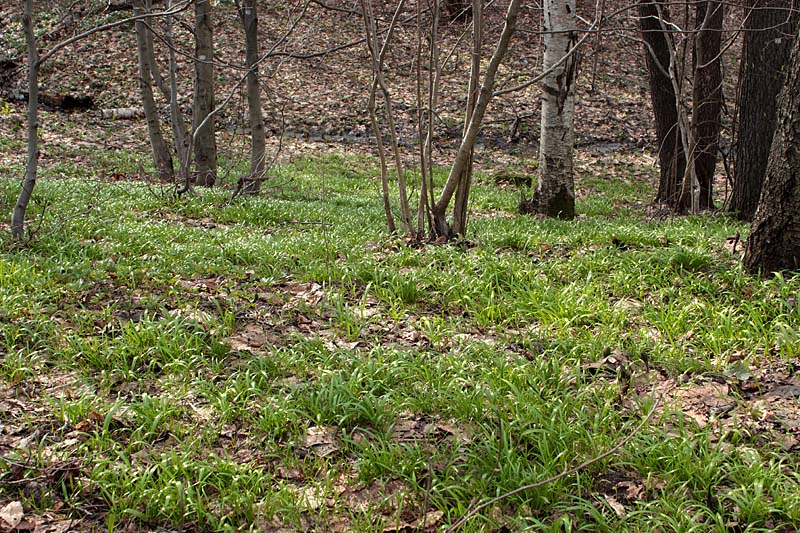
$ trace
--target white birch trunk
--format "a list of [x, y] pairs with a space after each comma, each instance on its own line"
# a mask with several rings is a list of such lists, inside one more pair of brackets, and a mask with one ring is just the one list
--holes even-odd
[[[533, 203], [534, 211], [550, 217], [569, 219], [574, 218], [575, 202], [573, 170], [574, 134], [575, 82], [577, 70], [577, 58], [574, 53], [543, 79], [542, 112], [539, 163], [539, 180]], [[543, 66], [545, 72], [561, 61], [576, 44], [576, 0], [544, 0], [544, 44], [545, 48]]]

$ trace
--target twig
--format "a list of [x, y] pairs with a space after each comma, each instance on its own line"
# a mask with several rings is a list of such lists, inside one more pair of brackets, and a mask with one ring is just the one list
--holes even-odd
[[448, 529], [445, 533], [453, 533], [475, 515], [484, 509], [502, 500], [525, 491], [543, 486], [578, 472], [614, 454], [618, 451], [634, 437], [647, 423], [652, 417], [661, 400], [662, 396], [658, 396], [651, 409], [647, 415], [631, 433], [620, 441], [613, 447], [600, 455], [586, 461], [577, 466], [544, 480], [523, 486], [491, 499], [475, 507]]

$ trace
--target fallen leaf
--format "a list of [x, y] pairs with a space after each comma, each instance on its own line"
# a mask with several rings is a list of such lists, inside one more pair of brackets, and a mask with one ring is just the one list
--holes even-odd
[[325, 457], [336, 453], [339, 449], [339, 444], [337, 438], [338, 428], [331, 426], [312, 426], [307, 431], [304, 446], [315, 454], [321, 457]]
[[441, 519], [444, 513], [439, 510], [434, 510], [429, 512], [412, 522], [408, 522], [401, 520], [397, 520], [388, 525], [383, 528], [384, 533], [392, 532], [411, 531], [417, 531], [428, 527], [435, 526]]
[[620, 503], [612, 496], [605, 496], [604, 498], [606, 502], [614, 511], [618, 517], [622, 518], [627, 514], [624, 506]]
[[257, 351], [269, 342], [269, 339], [262, 327], [256, 324], [248, 324], [240, 331], [228, 338], [228, 343], [232, 350], [237, 351], [245, 351], [253, 353]]
[[24, 515], [23, 504], [19, 501], [14, 501], [9, 503], [0, 510], [0, 519], [7, 525], [5, 526], [11, 529], [16, 529], [18, 525], [22, 522]]

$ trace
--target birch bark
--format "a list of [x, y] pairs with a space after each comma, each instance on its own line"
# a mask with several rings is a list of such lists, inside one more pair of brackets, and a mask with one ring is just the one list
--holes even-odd
[[576, 41], [576, 0], [544, 0], [544, 71], [553, 70], [543, 81], [542, 113], [539, 164], [539, 180], [533, 201], [535, 211], [546, 216], [564, 219], [573, 219], [575, 212], [574, 177], [573, 173], [575, 86], [578, 60], [574, 54], [557, 67], [553, 68], [572, 49]]

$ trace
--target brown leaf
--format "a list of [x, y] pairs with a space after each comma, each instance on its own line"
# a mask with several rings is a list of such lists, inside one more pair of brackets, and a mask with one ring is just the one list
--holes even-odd
[[16, 529], [18, 525], [22, 522], [24, 515], [23, 504], [19, 501], [13, 501], [4, 506], [0, 511], [0, 520], [2, 520], [4, 526], [11, 529]]
[[419, 531], [423, 528], [426, 528], [434, 526], [440, 521], [444, 513], [439, 510], [432, 510], [412, 522], [408, 522], [401, 520], [396, 520], [383, 528], [383, 532]]
[[228, 343], [232, 350], [239, 351], [245, 351], [254, 353], [268, 343], [269, 339], [262, 327], [256, 324], [247, 324], [242, 331], [240, 331], [228, 338]]
[[325, 457], [336, 453], [339, 449], [339, 445], [337, 437], [339, 428], [331, 426], [311, 426], [307, 431], [304, 445], [308, 449], [320, 457]]
[[614, 511], [618, 517], [623, 518], [627, 513], [625, 507], [614, 498], [614, 497], [606, 495], [604, 498], [606, 502]]

